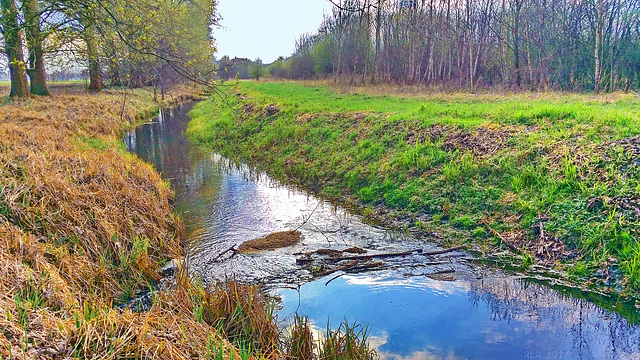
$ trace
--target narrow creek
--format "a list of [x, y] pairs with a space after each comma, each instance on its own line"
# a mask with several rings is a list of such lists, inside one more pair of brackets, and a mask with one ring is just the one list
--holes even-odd
[[[596, 295], [547, 284], [477, 263], [470, 254], [455, 252], [434, 256], [417, 254], [407, 257], [386, 259], [383, 269], [354, 274], [335, 273], [315, 280], [311, 273], [296, 264], [296, 254], [324, 248], [341, 249], [352, 246], [387, 253], [421, 249], [426, 252], [440, 249], [434, 244], [363, 222], [361, 217], [298, 189], [286, 186], [247, 166], [235, 164], [212, 151], [191, 146], [183, 134], [189, 120], [187, 113], [195, 104], [189, 103], [162, 111], [154, 121], [130, 132], [124, 140], [127, 149], [153, 165], [172, 186], [176, 194], [176, 209], [183, 216], [189, 242], [188, 261], [192, 269], [207, 284], [229, 277], [261, 285], [282, 299], [279, 319], [285, 324], [296, 311], [309, 317], [321, 331], [328, 324], [337, 325], [343, 320], [368, 325], [371, 335], [370, 340], [383, 359], [489, 359], [640, 359], [640, 319], [633, 304], [620, 304]], [[235, 254], [225, 251], [238, 244], [273, 232], [298, 228], [304, 237], [298, 245], [254, 254]], [[619, 309], [615, 312], [599, 307], [595, 303]]]

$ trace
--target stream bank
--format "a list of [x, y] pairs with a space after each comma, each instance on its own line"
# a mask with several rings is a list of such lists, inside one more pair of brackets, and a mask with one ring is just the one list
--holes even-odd
[[[123, 132], [158, 112], [158, 108], [196, 97], [197, 89], [190, 87], [175, 88], [164, 102], [156, 103], [148, 89], [126, 89], [89, 93], [52, 86], [53, 96], [6, 100], [0, 106], [0, 309], [0, 359], [139, 358], [188, 359], [210, 357], [214, 351], [219, 358], [240, 358], [240, 350], [220, 334], [221, 326], [208, 320], [229, 318], [235, 309], [226, 314], [223, 307], [202, 302], [203, 297], [221, 296], [228, 293], [253, 295], [251, 287], [225, 283], [213, 289], [203, 289], [180, 277], [175, 285], [152, 293], [153, 306], [143, 314], [115, 306], [127, 302], [140, 288], [152, 288], [159, 279], [163, 263], [184, 254], [181, 222], [171, 208], [173, 194], [167, 183], [147, 164], [125, 151], [121, 138]], [[280, 340], [276, 337], [260, 339], [264, 348], [251, 345], [257, 352]], [[264, 329], [277, 329], [265, 315]], [[267, 314], [267, 308], [256, 308], [255, 313]]]
[[229, 98], [204, 102], [195, 109], [188, 133], [196, 142], [213, 148], [232, 159], [239, 159], [268, 172], [273, 177], [357, 208], [365, 215], [447, 246], [467, 244], [473, 253], [525, 269], [546, 270], [551, 277], [562, 277], [564, 282], [593, 291], [636, 298], [640, 279], [640, 244], [637, 240], [640, 227], [640, 176], [636, 153], [640, 122], [634, 109], [638, 99], [624, 95], [613, 97], [594, 97], [572, 94], [436, 94], [416, 96], [370, 95], [366, 93], [338, 93], [326, 87], [297, 82], [243, 82], [227, 89]]

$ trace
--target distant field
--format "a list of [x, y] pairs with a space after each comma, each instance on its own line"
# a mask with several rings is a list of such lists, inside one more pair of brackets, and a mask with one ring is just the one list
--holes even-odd
[[549, 93], [537, 94], [478, 94], [383, 95], [367, 89], [361, 93], [338, 93], [326, 87], [297, 83], [266, 83], [242, 82], [236, 87], [227, 87], [228, 103], [219, 99], [202, 103], [194, 110], [189, 135], [197, 141], [213, 146], [228, 155], [259, 164], [275, 177], [284, 178], [337, 199], [352, 198], [363, 205], [365, 214], [385, 213], [384, 208], [395, 210], [385, 216], [408, 227], [438, 234], [443, 242], [470, 243], [477, 252], [488, 253], [504, 248], [519, 254], [524, 267], [535, 263], [566, 270], [573, 276], [596, 285], [615, 284], [629, 290], [640, 287], [640, 176], [638, 156], [640, 152], [640, 100], [637, 96], [621, 94], [597, 96]]
[[[50, 91], [54, 94], [59, 94], [63, 93], [67, 94], [72, 93], [77, 93], [84, 90], [85, 86], [85, 80], [67, 80], [65, 81], [50, 81], [47, 83]], [[9, 95], [10, 87], [10, 81], [0, 81], [0, 97]]]

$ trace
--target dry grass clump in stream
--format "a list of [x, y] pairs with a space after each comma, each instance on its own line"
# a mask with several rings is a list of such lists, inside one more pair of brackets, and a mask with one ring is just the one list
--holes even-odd
[[238, 252], [243, 253], [251, 252], [255, 251], [272, 250], [279, 248], [295, 245], [299, 242], [301, 236], [301, 232], [296, 230], [285, 231], [272, 233], [264, 237], [251, 240], [242, 243], [238, 248]]

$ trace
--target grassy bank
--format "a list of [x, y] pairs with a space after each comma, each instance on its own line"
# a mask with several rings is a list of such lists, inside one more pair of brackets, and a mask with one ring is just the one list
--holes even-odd
[[287, 179], [330, 197], [354, 201], [362, 206], [364, 214], [425, 233], [444, 243], [469, 243], [475, 251], [488, 255], [504, 249], [519, 255], [522, 267], [537, 264], [565, 271], [575, 280], [588, 286], [607, 286], [615, 291], [633, 295], [640, 287], [640, 173], [638, 159], [640, 152], [640, 101], [637, 96], [620, 94], [601, 96], [562, 94], [430, 94], [382, 95], [374, 89], [340, 92], [312, 84], [241, 82], [238, 86], [227, 88], [228, 99], [202, 102], [194, 111], [189, 133], [195, 140], [221, 150], [224, 154], [257, 164], [278, 178]]

